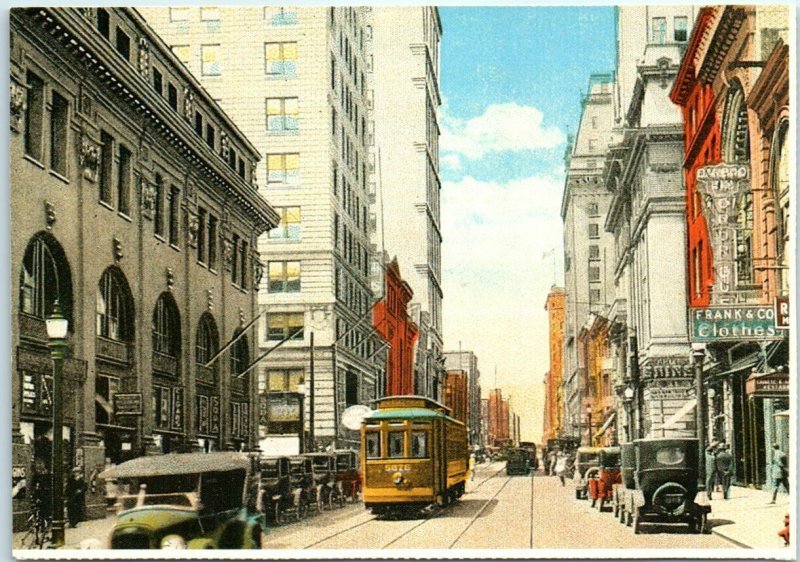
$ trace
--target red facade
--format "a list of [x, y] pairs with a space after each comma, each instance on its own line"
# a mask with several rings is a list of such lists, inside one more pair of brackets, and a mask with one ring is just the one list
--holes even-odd
[[457, 370], [455, 371], [447, 371], [445, 383], [445, 405], [451, 409], [451, 416], [467, 424], [468, 410], [468, 391], [467, 374], [465, 371]]
[[684, 172], [685, 176], [688, 243], [688, 264], [687, 291], [690, 307], [709, 306], [714, 279], [713, 259], [706, 220], [702, 211], [700, 194], [696, 191], [696, 174], [698, 169], [704, 166], [716, 164], [721, 161], [721, 129], [716, 110], [716, 102], [713, 85], [698, 81], [695, 57], [713, 19], [713, 8], [703, 8], [699, 15], [670, 96], [671, 100], [682, 108], [685, 144]]
[[407, 307], [413, 293], [410, 287], [401, 277], [396, 257], [387, 267], [385, 273], [385, 291], [384, 299], [375, 305], [373, 315], [373, 324], [376, 330], [390, 345], [387, 356], [385, 392], [387, 396], [407, 395], [414, 394], [414, 379], [413, 372], [414, 350], [418, 335], [418, 328], [408, 314]]

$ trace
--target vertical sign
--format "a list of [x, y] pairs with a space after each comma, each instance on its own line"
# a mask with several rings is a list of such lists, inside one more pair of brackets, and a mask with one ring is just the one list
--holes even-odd
[[172, 421], [171, 425], [173, 430], [177, 430], [179, 431], [183, 429], [183, 388], [175, 387], [173, 390], [173, 402]]
[[249, 403], [241, 403], [241, 421], [240, 425], [242, 437], [247, 438], [249, 435]]
[[208, 433], [210, 425], [209, 420], [209, 397], [200, 395], [198, 398], [198, 432], [203, 434]]
[[210, 433], [214, 435], [218, 435], [220, 431], [220, 400], [219, 396], [212, 396], [210, 403], [211, 408], [210, 419]]
[[232, 414], [231, 418], [232, 422], [231, 434], [234, 436], [238, 436], [240, 432], [240, 404], [237, 402], [233, 402], [231, 405], [231, 410]]

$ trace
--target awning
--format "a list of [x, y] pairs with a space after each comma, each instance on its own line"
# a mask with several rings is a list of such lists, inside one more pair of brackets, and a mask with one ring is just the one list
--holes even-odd
[[598, 431], [594, 436], [595, 439], [600, 437], [606, 432], [614, 420], [616, 416], [616, 412], [612, 412]]

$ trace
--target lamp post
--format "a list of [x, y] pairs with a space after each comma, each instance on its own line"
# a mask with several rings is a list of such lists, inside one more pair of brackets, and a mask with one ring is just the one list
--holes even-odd
[[301, 383], [297, 385], [297, 392], [299, 395], [300, 404], [299, 405], [300, 428], [299, 435], [299, 450], [300, 454], [307, 452], [306, 448], [305, 425], [305, 384]]
[[699, 451], [698, 460], [698, 491], [705, 491], [705, 465], [706, 431], [705, 424], [706, 412], [705, 395], [703, 391], [703, 364], [705, 357], [705, 348], [704, 344], [692, 344], [691, 354], [694, 371], [694, 391], [696, 399], [695, 416]]
[[628, 442], [632, 441], [633, 430], [632, 427], [632, 404], [635, 391], [631, 386], [627, 386], [624, 391], [623, 396], [623, 400], [626, 410], [626, 439]]
[[587, 419], [588, 431], [588, 441], [587, 445], [592, 447], [592, 409], [591, 405], [587, 405], [586, 408]]
[[53, 396], [52, 400], [53, 416], [52, 476], [52, 500], [53, 504], [52, 543], [54, 548], [64, 547], [65, 537], [64, 505], [63, 490], [64, 486], [63, 475], [63, 426], [62, 393], [61, 389], [64, 354], [67, 346], [66, 341], [68, 326], [68, 321], [63, 315], [57, 299], [52, 312], [46, 319], [46, 328], [48, 336], [48, 344], [54, 364], [53, 377]]

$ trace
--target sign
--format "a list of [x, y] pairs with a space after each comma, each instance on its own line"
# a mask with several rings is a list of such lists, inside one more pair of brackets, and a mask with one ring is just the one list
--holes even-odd
[[114, 412], [115, 416], [124, 415], [138, 416], [143, 414], [142, 404], [143, 400], [141, 393], [118, 393], [113, 396], [114, 406]]
[[183, 388], [175, 387], [173, 390], [173, 400], [172, 419], [171, 426], [173, 430], [177, 430], [179, 431], [183, 429]]
[[641, 375], [643, 379], [692, 378], [693, 374], [692, 366], [687, 359], [678, 357], [661, 357], [648, 359], [646, 363], [640, 369]]
[[210, 418], [209, 397], [201, 395], [198, 398], [198, 433], [205, 434], [209, 432]]
[[217, 396], [213, 396], [210, 401], [211, 405], [210, 422], [210, 433], [213, 435], [218, 435], [220, 431], [220, 398]]
[[789, 301], [789, 296], [777, 296], [775, 302], [775, 327], [781, 329], [789, 329], [790, 314]]
[[755, 341], [778, 340], [783, 339], [784, 335], [775, 325], [775, 311], [773, 307], [763, 306], [737, 306], [713, 306], [705, 308], [694, 308], [690, 310], [691, 332], [691, 341], [698, 342], [733, 341], [748, 340]]
[[277, 394], [270, 394], [268, 398], [268, 422], [300, 422], [300, 399], [298, 394], [279, 393]]
[[789, 372], [771, 372], [773, 373], [751, 374], [746, 381], [745, 390], [746, 394], [751, 398], [764, 397], [786, 397], [789, 393]]

